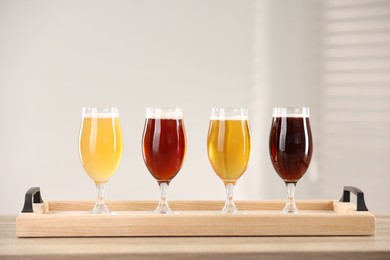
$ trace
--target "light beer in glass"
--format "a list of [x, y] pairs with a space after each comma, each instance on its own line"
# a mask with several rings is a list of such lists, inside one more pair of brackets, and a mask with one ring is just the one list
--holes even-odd
[[79, 139], [79, 153], [82, 164], [86, 172], [95, 183], [98, 189], [98, 200], [92, 213], [110, 213], [104, 202], [104, 192], [105, 184], [108, 180], [115, 172], [120, 162], [122, 154], [122, 135], [118, 110], [117, 108], [83, 108], [82, 121]]

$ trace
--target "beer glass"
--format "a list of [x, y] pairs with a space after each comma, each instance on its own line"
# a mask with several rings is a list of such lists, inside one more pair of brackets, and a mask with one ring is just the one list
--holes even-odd
[[181, 108], [147, 108], [146, 117], [143, 134], [142, 145], [143, 158], [146, 166], [150, 173], [157, 181], [159, 185], [161, 194], [159, 202], [155, 212], [162, 214], [171, 214], [173, 213], [168, 204], [167, 195], [168, 186], [173, 178], [177, 175], [183, 164], [186, 153], [186, 137], [183, 118], [183, 114]]
[[222, 213], [235, 213], [238, 211], [234, 203], [233, 196], [233, 191], [235, 183], [244, 173], [249, 163], [251, 152], [251, 137], [248, 119], [248, 111], [244, 108], [212, 108], [208, 134], [207, 145], [208, 155], [211, 165], [218, 176], [225, 183], [227, 198]]
[[118, 166], [122, 155], [122, 136], [118, 110], [117, 108], [94, 108], [84, 107], [82, 113], [82, 120], [79, 138], [79, 153], [82, 165], [89, 176], [95, 183], [97, 188], [98, 196], [95, 206], [91, 212], [95, 214], [108, 214], [110, 212], [104, 201], [105, 184], [114, 173]]
[[294, 197], [296, 184], [305, 173], [310, 163], [313, 150], [313, 146], [312, 137], [309, 119], [310, 115], [310, 111], [308, 107], [275, 107], [273, 110], [273, 117], [269, 140], [269, 150], [272, 163], [275, 170], [285, 183], [287, 188], [287, 201], [283, 211], [285, 213], [298, 213]]

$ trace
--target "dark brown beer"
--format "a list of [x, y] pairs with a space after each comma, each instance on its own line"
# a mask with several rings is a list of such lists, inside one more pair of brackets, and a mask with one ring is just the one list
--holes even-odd
[[169, 183], [176, 175], [182, 166], [186, 152], [186, 140], [183, 119], [164, 119], [146, 118], [143, 136], [143, 155], [144, 161], [148, 169], [155, 179], [160, 183]]
[[305, 173], [310, 163], [312, 155], [313, 147], [312, 137], [310, 128], [309, 117], [274, 117], [271, 128], [269, 143], [270, 154], [272, 163], [276, 171], [283, 180], [287, 183], [296, 183]]

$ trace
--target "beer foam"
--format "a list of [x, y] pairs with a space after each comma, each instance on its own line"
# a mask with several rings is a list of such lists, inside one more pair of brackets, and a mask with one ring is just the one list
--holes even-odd
[[307, 114], [281, 114], [275, 113], [274, 112], [273, 117], [282, 117], [297, 118], [308, 118], [311, 116]]
[[119, 118], [119, 113], [86, 113], [81, 116], [84, 118]]
[[176, 120], [177, 119], [183, 119], [183, 113], [181, 109], [179, 108], [148, 108], [146, 112], [146, 118], [157, 119], [172, 119]]
[[285, 108], [275, 107], [273, 110], [273, 117], [286, 117], [305, 118], [309, 118], [310, 116], [310, 111], [309, 107], [291, 108]]
[[210, 115], [210, 120], [248, 120], [248, 110], [245, 108], [239, 107], [241, 108], [234, 108], [226, 107], [228, 108], [220, 107], [213, 107], [212, 110], [211, 117]]
[[248, 116], [246, 115], [237, 115], [233, 116], [212, 116], [211, 115], [210, 120], [240, 120], [240, 121], [244, 120], [248, 120]]
[[114, 107], [105, 108], [95, 107], [83, 107], [83, 111], [82, 116], [84, 118], [119, 118], [118, 108]]

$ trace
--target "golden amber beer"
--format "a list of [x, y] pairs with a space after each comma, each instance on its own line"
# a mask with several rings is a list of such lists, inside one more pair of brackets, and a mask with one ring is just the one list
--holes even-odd
[[210, 118], [210, 122], [207, 143], [208, 157], [213, 169], [225, 185], [227, 198], [222, 213], [237, 213], [238, 211], [234, 203], [233, 196], [233, 192], [235, 183], [244, 173], [249, 163], [251, 152], [251, 137], [248, 119], [248, 111], [244, 108], [212, 108], [212, 113]]
[[80, 137], [80, 156], [83, 167], [87, 173], [95, 183], [104, 183], [113, 175], [119, 164], [122, 154], [122, 136], [120, 124], [119, 114], [110, 112], [112, 113], [100, 113], [84, 114], [83, 116]]
[[209, 159], [212, 166], [217, 175], [226, 183], [234, 183], [242, 176], [246, 169], [250, 158], [251, 150], [251, 139], [248, 121], [247, 119], [229, 119], [227, 120], [210, 120], [210, 127], [208, 137], [208, 149]]

